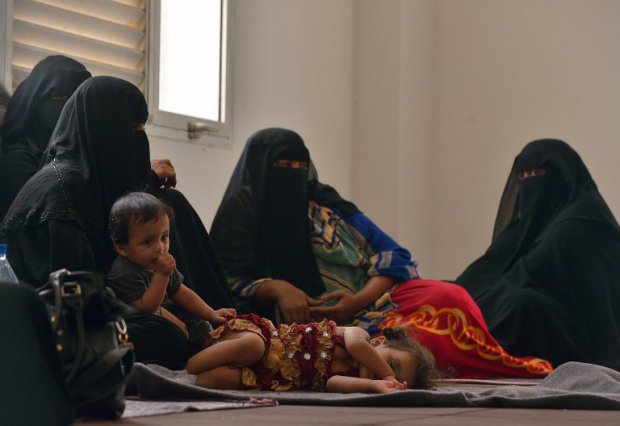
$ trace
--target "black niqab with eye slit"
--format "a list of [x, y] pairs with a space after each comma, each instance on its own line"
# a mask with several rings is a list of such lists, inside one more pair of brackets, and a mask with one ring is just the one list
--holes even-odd
[[[145, 132], [133, 130], [135, 124], [146, 122], [148, 114], [145, 100], [138, 88], [126, 81], [111, 77], [94, 77], [85, 81], [67, 101], [43, 159], [45, 164], [22, 188], [2, 223], [2, 230], [7, 238], [9, 259], [18, 277], [24, 282], [37, 286], [46, 282], [50, 273], [61, 268], [72, 270], [95, 270], [105, 273], [115, 256], [108, 229], [108, 218], [111, 205], [119, 196], [131, 191], [146, 190], [150, 175], [149, 143]], [[196, 291], [213, 307], [231, 306], [232, 297], [220, 271], [218, 264], [203, 226], [188, 202], [177, 192], [165, 193], [177, 210], [177, 216], [182, 223], [170, 228], [175, 237], [170, 249], [181, 268], [205, 266], [201, 269], [192, 269], [187, 275], [200, 274], [200, 289]], [[125, 318], [138, 362], [159, 364], [171, 369], [182, 369], [196, 348], [190, 347], [184, 333], [170, 321], [155, 315], [125, 312]]]
[[[133, 124], [146, 122], [148, 112], [144, 97], [136, 87], [126, 81], [111, 77], [94, 77], [85, 81], [67, 101], [43, 159], [44, 165], [23, 187], [8, 211], [2, 225], [2, 230], [8, 236], [16, 234], [24, 235], [46, 222], [76, 221], [88, 238], [96, 265], [83, 265], [104, 269], [109, 265], [114, 255], [107, 229], [108, 214], [112, 203], [121, 195], [133, 190], [145, 190], [150, 173], [149, 144], [145, 132], [132, 130]], [[9, 244], [9, 254], [15, 260], [18, 277], [34, 284], [45, 282], [49, 273], [49, 260], [27, 258], [27, 248]], [[17, 257], [17, 252], [25, 254]]]
[[[599, 364], [620, 370], [620, 232], [617, 222], [599, 192], [586, 167], [576, 152], [561, 140], [537, 140], [527, 145], [515, 160], [500, 205], [491, 246], [483, 256], [471, 264], [456, 281], [466, 288], [480, 307], [491, 332], [508, 352], [515, 355], [537, 355], [557, 365], [569, 361], [579, 361]], [[544, 168], [545, 173], [521, 180], [517, 173]]]
[[[318, 181], [317, 174], [303, 141], [298, 134], [290, 130], [278, 128], [269, 128], [257, 132], [249, 138], [232, 176], [211, 228], [211, 238], [222, 263], [229, 276], [255, 279], [269, 277], [288, 281], [305, 292], [308, 296], [316, 297], [325, 291], [315, 260], [310, 241], [310, 229], [308, 219], [308, 200], [315, 200], [319, 205], [336, 207], [345, 212], [351, 214], [358, 211], [355, 205], [341, 198], [333, 188]], [[282, 159], [304, 161], [309, 168], [276, 167], [275, 162]]]
[[47, 145], [67, 98], [71, 96], [78, 86], [91, 75], [81, 63], [64, 56], [56, 55], [47, 57], [38, 63], [16, 89], [8, 104], [4, 121], [1, 127], [3, 157], [0, 166], [0, 220], [3, 218], [10, 205], [23, 185], [39, 169], [42, 155]]

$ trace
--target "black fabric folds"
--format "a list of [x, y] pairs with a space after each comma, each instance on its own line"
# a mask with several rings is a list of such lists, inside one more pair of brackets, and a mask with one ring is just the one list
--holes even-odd
[[79, 85], [91, 75], [82, 64], [66, 56], [57, 55], [47, 57], [37, 64], [27, 78], [22, 81], [9, 101], [4, 121], [0, 129], [3, 153], [0, 169], [0, 219], [3, 218], [10, 205], [23, 185], [39, 169], [41, 158], [65, 103]]
[[[144, 123], [148, 115], [146, 103], [139, 89], [130, 83], [113, 77], [94, 77], [85, 81], [67, 101], [43, 159], [44, 165], [22, 188], [2, 223], [2, 229], [7, 239], [9, 260], [19, 279], [35, 287], [45, 284], [50, 273], [61, 268], [72, 271], [95, 270], [105, 272], [115, 256], [107, 227], [110, 206], [117, 197], [127, 192], [146, 189], [150, 175], [149, 144], [145, 132], [133, 130], [135, 123]], [[136, 360], [164, 365], [177, 369], [183, 368], [192, 350], [182, 332], [167, 320], [147, 314], [135, 313], [125, 316], [130, 339], [136, 346]]]
[[[617, 222], [599, 192], [586, 167], [576, 152], [563, 141], [547, 139], [534, 141], [527, 145], [515, 160], [500, 204], [492, 243], [484, 255], [473, 263], [457, 278], [457, 282], [466, 288], [480, 307], [491, 332], [508, 352], [517, 356], [535, 353], [557, 365], [569, 361], [594, 363], [620, 370], [620, 232]], [[519, 179], [519, 174], [536, 171], [534, 176]]]
[[[93, 253], [95, 265], [83, 265], [105, 270], [113, 259], [114, 253], [107, 230], [108, 212], [115, 199], [128, 191], [146, 189], [150, 169], [148, 140], [143, 131], [133, 131], [133, 123], [144, 123], [148, 115], [147, 107], [143, 96], [137, 88], [126, 81], [110, 77], [94, 77], [85, 81], [67, 101], [43, 159], [44, 165], [22, 188], [8, 211], [1, 227], [9, 244], [9, 258], [19, 277], [35, 286], [43, 284], [52, 270], [33, 270], [35, 265], [42, 266], [45, 262], [58, 263], [53, 259], [61, 259], [71, 265], [75, 265], [75, 260], [60, 253], [52, 252], [50, 257], [39, 259], [29, 259], [31, 250], [26, 250], [25, 245], [37, 245], [37, 240], [29, 238], [39, 234], [38, 228], [49, 226], [49, 230], [61, 227], [56, 221], [73, 222], [77, 224], [87, 239], [89, 247], [75, 247], [70, 252]], [[47, 247], [32, 247], [32, 251], [51, 250]], [[55, 238], [51, 244], [62, 244], [62, 239]], [[71, 243], [78, 244], [84, 243], [80, 240]]]
[[223, 271], [209, 235], [203, 223], [197, 213], [182, 193], [174, 189], [165, 189], [157, 187], [151, 187], [151, 193], [159, 198], [173, 209], [175, 213], [175, 218], [170, 224], [171, 231], [169, 252], [175, 257], [178, 270], [182, 272], [185, 279], [184, 283], [191, 288], [206, 302], [215, 309], [227, 307], [235, 307], [235, 301], [231, 291], [227, 284], [225, 275]]
[[32, 288], [22, 284], [0, 282], [0, 368], [2, 379], [0, 383], [0, 418], [3, 425], [39, 425], [62, 426], [73, 424], [75, 413], [68, 392], [45, 305]]

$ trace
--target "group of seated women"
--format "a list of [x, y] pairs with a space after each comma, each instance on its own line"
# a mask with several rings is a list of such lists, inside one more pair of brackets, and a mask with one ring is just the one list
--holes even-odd
[[[389, 237], [351, 202], [342, 198], [334, 188], [319, 181], [317, 172], [302, 138], [292, 130], [273, 128], [261, 130], [250, 137], [230, 179], [209, 234], [189, 202], [174, 188], [175, 173], [170, 162], [151, 162], [144, 125], [148, 115], [146, 101], [136, 86], [114, 77], [92, 77], [80, 63], [62, 56], [45, 58], [14, 92], [2, 128], [4, 158], [0, 166], [0, 191], [4, 217], [0, 229], [8, 247], [9, 259], [21, 281], [38, 287], [57, 269], [107, 271], [115, 255], [107, 225], [110, 208], [117, 198], [130, 191], [148, 191], [173, 208], [177, 219], [171, 223], [170, 249], [187, 284], [213, 308], [231, 307], [240, 312], [256, 312], [279, 323], [303, 323], [328, 317], [339, 324], [356, 324], [377, 335], [387, 326], [402, 326], [433, 353], [439, 367], [457, 377], [544, 377], [556, 366], [567, 361], [591, 362], [620, 370], [620, 233], [618, 225], [577, 153], [561, 140], [538, 140], [527, 145], [515, 160], [501, 202], [489, 250], [451, 283], [421, 278], [409, 251]], [[181, 369], [196, 350], [177, 326], [160, 316], [128, 311], [125, 317], [138, 361]]]

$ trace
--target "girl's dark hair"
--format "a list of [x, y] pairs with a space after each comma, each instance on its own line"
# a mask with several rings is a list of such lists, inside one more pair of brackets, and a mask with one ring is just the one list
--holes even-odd
[[139, 225], [157, 220], [166, 214], [171, 222], [174, 217], [174, 213], [172, 209], [157, 198], [145, 192], [132, 192], [118, 198], [114, 203], [111, 209], [109, 217], [109, 231], [113, 242], [119, 244], [126, 244], [128, 241], [129, 227], [133, 225]]
[[436, 362], [432, 352], [422, 345], [416, 340], [408, 336], [405, 328], [400, 327], [384, 328], [383, 333], [385, 340], [385, 346], [404, 351], [409, 353], [416, 363], [416, 367], [413, 378], [409, 378], [408, 382], [409, 388], [416, 389], [430, 389], [434, 388], [434, 382], [443, 376], [436, 367]]

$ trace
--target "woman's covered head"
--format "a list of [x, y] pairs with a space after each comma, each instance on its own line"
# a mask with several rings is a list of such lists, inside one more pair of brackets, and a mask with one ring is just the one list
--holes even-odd
[[[332, 187], [320, 184], [308, 150], [301, 136], [295, 131], [282, 128], [267, 128], [256, 132], [249, 138], [233, 173], [211, 228], [211, 237], [225, 268], [231, 270], [248, 270], [288, 281], [311, 296], [316, 296], [325, 291], [311, 247], [308, 217], [309, 200], [313, 200], [325, 206], [336, 206], [346, 213], [351, 214], [358, 211], [354, 205], [342, 199]], [[346, 211], [347, 206], [353, 207]]]
[[542, 139], [528, 143], [514, 161], [513, 172], [519, 182], [519, 199], [520, 209], [531, 209], [532, 204], [539, 203], [544, 210], [549, 210], [553, 203], [560, 204], [565, 203], [575, 198], [579, 191], [596, 190], [596, 185], [592, 179], [585, 165], [577, 153], [565, 142], [553, 139]]
[[526, 145], [515, 160], [513, 171], [517, 182], [518, 193], [516, 197], [517, 209], [516, 216], [519, 220], [522, 243], [525, 247], [537, 238], [554, 217], [581, 193], [597, 188], [578, 154], [567, 144], [563, 141], [551, 139], [535, 140]]
[[288, 174], [285, 169], [292, 169], [291, 165], [299, 166], [289, 173], [302, 178], [300, 191], [305, 189], [305, 184], [310, 157], [302, 139], [297, 133], [291, 130], [278, 128], [269, 128], [257, 132], [248, 139], [246, 146], [236, 167], [243, 170], [244, 182], [251, 187], [254, 203], [260, 208], [265, 205], [270, 197], [270, 186], [280, 173]]
[[534, 177], [545, 173], [540, 171], [551, 168], [554, 169], [561, 175], [563, 180], [570, 186], [571, 191], [582, 189], [596, 188], [596, 187], [585, 165], [576, 151], [569, 146], [566, 142], [554, 139], [541, 139], [530, 142], [526, 145], [516, 158], [513, 169], [516, 174], [521, 178]]
[[22, 143], [21, 138], [29, 134], [42, 152], [47, 144], [60, 115], [63, 107], [67, 100], [82, 82], [92, 76], [83, 65], [74, 59], [60, 55], [55, 55], [47, 57], [36, 64], [29, 75], [19, 84], [8, 105], [5, 120], [1, 128], [5, 151], [13, 144]]
[[566, 142], [554, 139], [540, 139], [528, 143], [515, 159], [500, 205], [494, 232], [494, 241], [513, 221], [520, 220], [521, 236], [522, 242], [531, 243], [559, 212], [569, 205], [582, 194], [591, 191], [597, 191], [597, 187], [581, 158]]
[[149, 179], [150, 163], [149, 143], [144, 129], [135, 125], [147, 122], [148, 110], [144, 97], [138, 88], [125, 80], [112, 77], [92, 77], [84, 82], [69, 99], [60, 117], [57, 129], [50, 142], [44, 158], [44, 162], [71, 163], [75, 172], [80, 175], [84, 185], [96, 204], [101, 204], [106, 215], [113, 202], [121, 195], [131, 191], [145, 189]]

